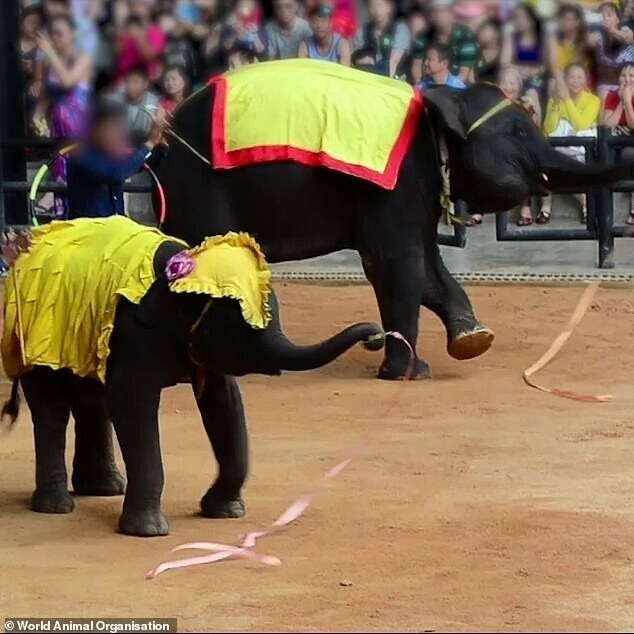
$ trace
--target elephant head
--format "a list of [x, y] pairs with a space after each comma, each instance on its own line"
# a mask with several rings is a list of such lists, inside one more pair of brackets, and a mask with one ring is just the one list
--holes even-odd
[[165, 274], [166, 264], [172, 256], [182, 250], [182, 243], [165, 243], [156, 253], [154, 264], [157, 279], [139, 305], [138, 314], [141, 321], [149, 325], [162, 325], [187, 348], [190, 360], [217, 373], [238, 376], [254, 373], [278, 376], [283, 371], [303, 371], [319, 368], [331, 362], [356, 344], [361, 342], [369, 350], [379, 350], [383, 347], [385, 336], [380, 326], [370, 323], [360, 323], [352, 325], [324, 341], [310, 345], [297, 345], [288, 339], [282, 329], [277, 298], [271, 289], [268, 298], [268, 321], [260, 327], [255, 327], [247, 322], [240, 300], [227, 297], [214, 297], [196, 292], [174, 292]]
[[[360, 323], [350, 326], [324, 341], [310, 345], [298, 345], [289, 340], [281, 326], [278, 301], [273, 292], [269, 297], [271, 320], [264, 329], [256, 329], [245, 323], [238, 301], [230, 299], [212, 299], [206, 314], [191, 335], [191, 352], [199, 357], [197, 361], [218, 372], [238, 376], [254, 373], [278, 375], [283, 371], [304, 371], [319, 368], [331, 362], [356, 344], [362, 342], [367, 349], [378, 350], [382, 348], [384, 340], [383, 330], [378, 326], [370, 323]], [[196, 302], [202, 313], [205, 309], [198, 297]]]
[[436, 128], [443, 134], [448, 148], [452, 200], [461, 199], [480, 212], [498, 212], [510, 209], [527, 199], [531, 193], [576, 192], [596, 189], [634, 176], [633, 165], [608, 167], [582, 164], [557, 151], [550, 145], [542, 132], [531, 120], [522, 107], [507, 100], [497, 87], [485, 84], [459, 90], [443, 87], [426, 90], [425, 99]]

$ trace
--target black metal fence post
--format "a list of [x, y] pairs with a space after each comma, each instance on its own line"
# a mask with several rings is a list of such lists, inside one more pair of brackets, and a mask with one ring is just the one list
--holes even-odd
[[[18, 50], [20, 27], [20, 0], [0, 0], [0, 143], [9, 136], [9, 130], [14, 137], [25, 137], [24, 94], [24, 82]], [[6, 193], [0, 189], [0, 229], [4, 229], [5, 222], [11, 224], [19, 224], [26, 223], [28, 219], [28, 211], [26, 195], [19, 193]], [[0, 173], [0, 179], [5, 178], [12, 180], [27, 180], [25, 146], [16, 146], [9, 148], [2, 148], [0, 159], [3, 163]]]
[[[598, 258], [599, 268], [604, 269], [614, 268], [614, 237], [612, 229], [614, 221], [613, 193], [611, 188], [604, 187], [596, 193], [596, 199], [598, 203], [596, 211], [596, 220], [598, 244]], [[598, 128], [597, 143], [598, 162], [605, 166], [613, 164], [613, 154], [609, 141], [612, 133], [610, 128], [602, 126]]]

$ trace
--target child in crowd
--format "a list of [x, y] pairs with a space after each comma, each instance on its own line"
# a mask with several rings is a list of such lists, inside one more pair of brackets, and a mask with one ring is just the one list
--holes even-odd
[[68, 164], [68, 218], [89, 217], [104, 217], [124, 213], [123, 185], [126, 180], [142, 168], [161, 136], [161, 132], [157, 124], [152, 126], [148, 140], [131, 149], [126, 131], [126, 112], [124, 106], [107, 100], [103, 100], [98, 103], [93, 112], [90, 136], [85, 143], [71, 155]]
[[125, 106], [128, 133], [137, 139], [146, 138], [152, 126], [152, 116], [158, 108], [159, 101], [158, 96], [149, 90], [149, 80], [145, 67], [137, 67], [128, 70], [125, 76], [123, 90], [111, 95], [111, 99]]

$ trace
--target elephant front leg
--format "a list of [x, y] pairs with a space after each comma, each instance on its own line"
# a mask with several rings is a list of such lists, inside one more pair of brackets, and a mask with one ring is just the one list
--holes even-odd
[[70, 513], [74, 507], [74, 503], [68, 491], [67, 474], [65, 463], [65, 435], [70, 413], [70, 399], [69, 378], [64, 371], [57, 371], [47, 368], [37, 367], [20, 379], [25, 397], [31, 412], [34, 432], [36, 467], [36, 487], [31, 499], [31, 510], [46, 513]]
[[435, 265], [426, 277], [421, 300], [421, 304], [433, 311], [442, 320], [447, 332], [447, 352], [454, 358], [460, 360], [472, 359], [485, 353], [492, 345], [494, 338], [494, 334], [492, 330], [481, 324], [475, 315], [470, 301], [465, 291], [446, 268], [438, 250], [436, 251]]
[[411, 379], [422, 379], [431, 377], [431, 370], [427, 363], [416, 356], [416, 348], [422, 283], [420, 258], [413, 254], [409, 257], [396, 258], [382, 262], [376, 261], [372, 258], [363, 256], [362, 261], [366, 275], [373, 286], [377, 298], [383, 326], [386, 331], [395, 331], [403, 335], [410, 345], [411, 351], [401, 340], [391, 337], [386, 340], [385, 357], [378, 373], [379, 378], [388, 380]]
[[105, 391], [101, 383], [94, 379], [73, 377], [73, 396], [71, 409], [75, 422], [75, 453], [73, 463], [72, 485], [75, 493], [79, 495], [104, 496], [122, 495], [125, 491], [125, 480], [117, 468], [114, 458], [112, 427], [107, 409]]
[[116, 364], [113, 369], [109, 368], [106, 383], [107, 401], [124, 460], [128, 482], [119, 523], [119, 531], [124, 534], [145, 537], [167, 535], [169, 531], [167, 520], [161, 511], [161, 499], [164, 483], [164, 474], [159, 441], [158, 412], [161, 389], [146, 378], [152, 374], [148, 367], [142, 368], [143, 372], [134, 373], [123, 371], [122, 364]]
[[218, 476], [200, 502], [202, 516], [212, 518], [239, 518], [245, 515], [245, 505], [241, 496], [241, 490], [247, 476], [248, 468], [248, 436], [243, 405], [239, 388], [235, 378], [216, 374], [206, 371], [204, 379], [204, 385], [200, 385], [200, 378], [194, 381], [198, 407], [218, 464]]

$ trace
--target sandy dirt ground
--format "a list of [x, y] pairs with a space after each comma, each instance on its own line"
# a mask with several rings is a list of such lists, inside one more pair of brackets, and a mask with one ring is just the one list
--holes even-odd
[[[480, 318], [498, 334], [491, 352], [472, 362], [456, 362], [445, 354], [443, 328], [434, 316], [422, 314], [424, 332], [418, 350], [433, 365], [434, 379], [415, 383], [384, 383], [373, 378], [380, 356], [358, 348], [322, 371], [279, 378], [251, 377], [241, 381], [251, 428], [252, 473], [245, 492], [249, 515], [243, 520], [208, 520], [195, 516], [198, 500], [213, 478], [215, 466], [188, 387], [165, 390], [161, 412], [162, 441], [167, 480], [163, 507], [171, 522], [170, 537], [145, 540], [115, 534], [121, 499], [79, 498], [74, 514], [54, 517], [27, 510], [35, 472], [28, 412], [23, 410], [18, 428], [0, 437], [0, 616], [87, 617], [179, 617], [179, 631], [559, 631], [621, 631], [634, 629], [634, 393], [631, 385], [634, 345], [634, 301], [631, 290], [600, 290], [593, 307], [555, 362], [538, 376], [543, 382], [560, 387], [615, 395], [611, 404], [583, 404], [543, 394], [523, 386], [520, 372], [538, 358], [564, 326], [581, 293], [581, 288], [472, 287], [469, 291]], [[279, 569], [239, 560], [168, 573], [150, 581], [143, 576], [174, 545], [191, 540], [235, 541], [244, 531], [267, 526], [297, 495], [312, 490], [324, 472], [364, 438], [371, 443], [366, 454], [325, 487], [302, 518], [280, 535], [259, 542], [258, 551], [282, 558]], [[351, 321], [376, 319], [377, 310], [369, 287], [279, 286], [286, 331], [302, 343], [325, 337]]]

